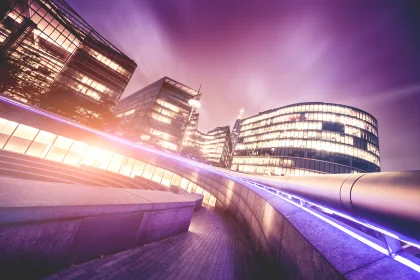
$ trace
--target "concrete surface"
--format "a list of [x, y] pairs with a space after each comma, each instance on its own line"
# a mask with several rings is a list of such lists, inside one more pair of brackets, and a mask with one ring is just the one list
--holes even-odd
[[44, 279], [163, 279], [178, 279], [182, 280], [195, 279], [257, 279], [261, 280], [268, 279], [281, 279], [275, 275], [271, 275], [266, 263], [262, 262], [253, 249], [242, 227], [224, 212], [204, 205], [199, 211], [195, 212], [188, 232], [183, 233], [149, 244], [115, 254], [109, 255], [70, 267], [56, 272]]
[[98, 256], [128, 249], [140, 245], [145, 244], [187, 231], [191, 220], [196, 201], [182, 196], [167, 192], [140, 190], [133, 190], [43, 182], [0, 177], [0, 272], [8, 271], [16, 274], [23, 273], [41, 274], [55, 268], [77, 262], [85, 261]]

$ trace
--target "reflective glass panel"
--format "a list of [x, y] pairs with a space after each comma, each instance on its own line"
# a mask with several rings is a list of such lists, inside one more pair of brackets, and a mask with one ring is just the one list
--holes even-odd
[[156, 167], [152, 165], [148, 164], [147, 164], [143, 173], [142, 176], [143, 177], [147, 179], [151, 179], [153, 175], [153, 173]]
[[127, 157], [125, 158], [119, 173], [126, 176], [130, 176], [131, 173], [133, 168], [136, 161], [135, 159], [129, 158]]
[[3, 147], [6, 142], [15, 129], [18, 125], [18, 123], [10, 121], [7, 121], [7, 119], [5, 123], [3, 118], [1, 123], [0, 121], [0, 129], [1, 127], [0, 134], [0, 147]]
[[176, 174], [174, 174], [172, 178], [171, 185], [178, 186], [180, 185], [181, 180], [181, 176], [180, 176]]
[[85, 143], [80, 141], [74, 141], [63, 161], [63, 163], [75, 166], [77, 166], [86, 150], [87, 150], [88, 144]]
[[136, 161], [135, 165], [130, 175], [130, 177], [134, 178], [136, 176], [141, 176], [145, 167], [146, 164], [144, 162], [140, 161]]
[[174, 174], [172, 172], [165, 170], [161, 183], [161, 184], [166, 186], [169, 187], [171, 183], [171, 180]]
[[54, 134], [49, 132], [43, 131], [41, 130], [35, 138], [31, 145], [26, 153], [28, 155], [44, 158], [46, 154], [49, 150], [55, 139], [56, 139], [57, 135]]
[[25, 152], [35, 137], [39, 130], [35, 128], [28, 126], [20, 124], [17, 128], [12, 135], [4, 148], [6, 150], [7, 150], [19, 153], [25, 153]]
[[73, 140], [62, 136], [58, 136], [56, 140], [46, 156], [46, 159], [61, 162], [64, 158], [66, 154], [73, 142]]
[[107, 169], [109, 171], [113, 172], [118, 173], [121, 167], [125, 157], [122, 155], [115, 153]]
[[165, 170], [161, 168], [156, 168], [153, 174], [152, 179], [154, 181], [160, 183], [161, 181]]

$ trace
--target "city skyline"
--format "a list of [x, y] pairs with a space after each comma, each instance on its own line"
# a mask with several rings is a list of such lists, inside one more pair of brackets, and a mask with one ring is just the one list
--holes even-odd
[[251, 3], [240, 1], [232, 1], [227, 5], [224, 1], [200, 2], [180, 1], [175, 3], [146, 1], [126, 1], [116, 6], [113, 1], [89, 1], [71, 0], [70, 5], [96, 29], [136, 61], [138, 67], [123, 96], [124, 97], [164, 76], [169, 76], [196, 89], [202, 84], [203, 95], [199, 129], [205, 131], [213, 127], [233, 124], [240, 108], [245, 108], [245, 118], [265, 110], [295, 103], [316, 101], [337, 103], [357, 107], [370, 113], [378, 119], [383, 171], [420, 169], [420, 147], [414, 144], [420, 141], [420, 134], [416, 128], [419, 124], [420, 114], [415, 105], [420, 101], [420, 84], [417, 77], [420, 70], [420, 58], [416, 51], [419, 45], [416, 12], [413, 2], [403, 1], [398, 3], [382, 1], [336, 3], [332, 1], [322, 1], [317, 4], [270, 1]]

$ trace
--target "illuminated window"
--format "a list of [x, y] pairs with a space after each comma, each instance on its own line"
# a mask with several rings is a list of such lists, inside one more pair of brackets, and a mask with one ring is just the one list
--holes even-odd
[[142, 174], [146, 164], [144, 162], [140, 161], [136, 161], [136, 162], [132, 171], [130, 175], [130, 177], [134, 178], [136, 176], [142, 176]]
[[184, 178], [182, 178], [180, 182], [180, 185], [179, 186], [184, 189], [187, 190], [189, 184], [189, 180], [188, 180]]
[[118, 173], [121, 167], [125, 157], [122, 155], [115, 153], [107, 169], [109, 171], [113, 172]]
[[2, 148], [7, 141], [10, 136], [14, 131], [18, 125], [18, 123], [10, 121], [3, 119], [0, 118], [0, 144]]
[[161, 168], [157, 167], [154, 172], [152, 177], [152, 181], [154, 181], [160, 183], [161, 181], [165, 170]]
[[162, 185], [166, 185], [164, 186], [170, 187], [172, 178], [174, 174], [172, 172], [165, 170], [161, 183]]
[[46, 159], [61, 162], [64, 158], [66, 154], [73, 142], [73, 140], [62, 136], [58, 136], [56, 140], [46, 156]]
[[131, 173], [133, 168], [136, 161], [137, 160], [127, 157], [125, 158], [119, 173], [126, 176], [130, 176]]
[[28, 155], [44, 158], [46, 154], [57, 137], [57, 135], [44, 131], [41, 130], [35, 138], [31, 145], [26, 153]]
[[176, 174], [174, 174], [172, 178], [171, 185], [178, 186], [180, 186], [181, 178], [182, 177]]
[[63, 162], [64, 163], [75, 166], [77, 166], [79, 163], [88, 146], [86, 143], [78, 141], [74, 141], [70, 149], [64, 159]]
[[12, 135], [4, 148], [6, 150], [7, 150], [19, 153], [25, 153], [25, 152], [37, 134], [39, 130], [35, 128], [27, 126], [20, 124]]
[[146, 178], [147, 179], [151, 179], [153, 175], [154, 171], [156, 167], [152, 165], [148, 164], [147, 164], [142, 175], [142, 177]]
[[97, 162], [99, 162], [102, 150], [100, 148], [93, 146], [89, 146], [87, 150], [83, 156], [81, 164], [91, 166], [97, 167]]
[[100, 153], [96, 155], [96, 162], [95, 167], [106, 170], [107, 169], [114, 154], [113, 152], [102, 149], [100, 149], [96, 151]]

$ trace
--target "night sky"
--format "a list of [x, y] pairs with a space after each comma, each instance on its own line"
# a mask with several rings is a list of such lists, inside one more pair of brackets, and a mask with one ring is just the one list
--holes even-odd
[[233, 125], [240, 108], [245, 108], [245, 117], [254, 115], [261, 111], [298, 102], [320, 101], [350, 105], [367, 111], [378, 118], [382, 171], [391, 171], [420, 169], [420, 1], [354, 1], [279, 1], [211, 0], [68, 0], [69, 4], [95, 29], [136, 62], [138, 67], [123, 96], [124, 97], [164, 76], [168, 76], [197, 90], [202, 83], [202, 94], [199, 129], [205, 132], [217, 126]]

